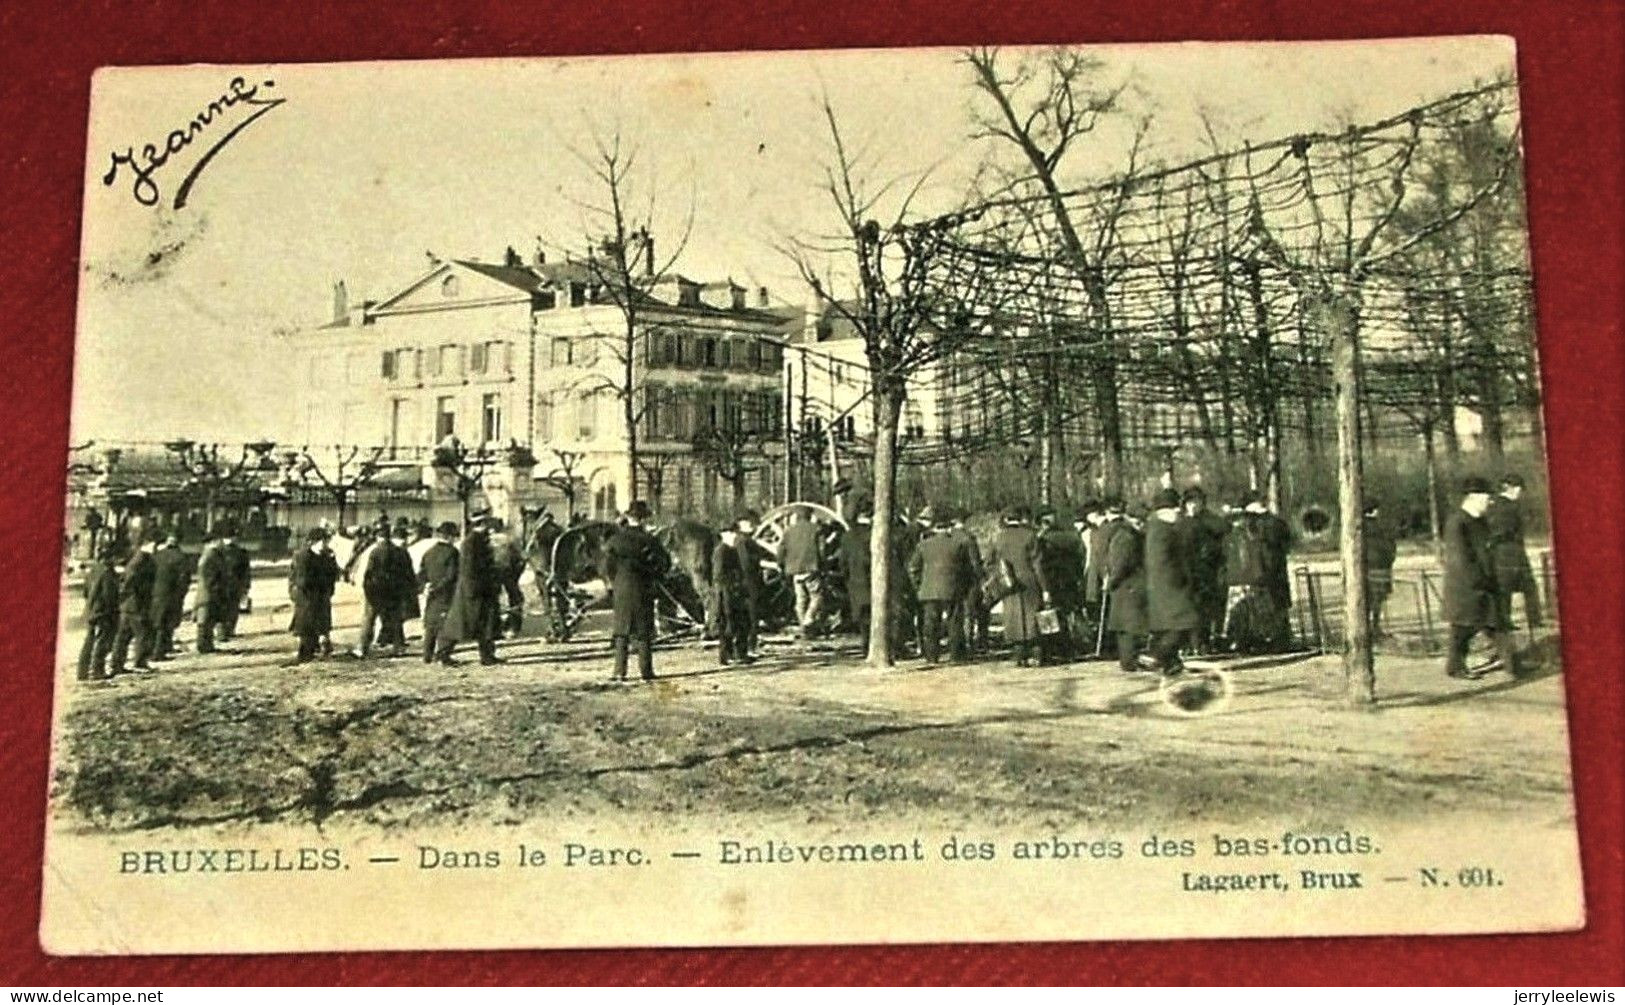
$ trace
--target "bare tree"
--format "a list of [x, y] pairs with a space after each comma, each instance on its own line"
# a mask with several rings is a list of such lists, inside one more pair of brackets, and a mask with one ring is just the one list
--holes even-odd
[[555, 459], [555, 466], [541, 478], [548, 485], [558, 491], [565, 497], [567, 508], [565, 522], [576, 513], [576, 502], [582, 486], [578, 471], [586, 457], [585, 453], [552, 447], [551, 452]]
[[698, 432], [691, 443], [694, 456], [730, 486], [735, 509], [743, 505], [747, 478], [751, 473], [762, 469], [765, 463], [765, 445], [772, 438], [755, 430], [732, 424], [724, 423]]
[[949, 230], [963, 220], [939, 218], [928, 225], [910, 226], [911, 208], [930, 172], [875, 183], [864, 177], [871, 167], [860, 153], [849, 146], [826, 95], [822, 103], [830, 146], [821, 186], [839, 226], [829, 235], [789, 239], [782, 247], [823, 308], [842, 320], [863, 340], [867, 359], [874, 433], [872, 468], [874, 517], [870, 540], [872, 613], [868, 651], [868, 663], [881, 668], [893, 663], [891, 583], [903, 570], [894, 567], [892, 542], [897, 511], [897, 473], [900, 421], [908, 395], [908, 375], [946, 355], [957, 342], [985, 324], [992, 311], [982, 303], [997, 263], [949, 242]]
[[367, 448], [351, 445], [333, 445], [325, 449], [320, 460], [309, 446], [284, 452], [284, 479], [291, 482], [315, 483], [323, 487], [332, 497], [336, 507], [336, 519], [340, 527], [347, 525], [347, 512], [359, 489], [369, 484], [382, 470], [379, 462], [385, 451], [384, 447]]
[[671, 316], [654, 292], [657, 287], [679, 280], [674, 268], [692, 233], [695, 206], [692, 194], [674, 240], [658, 255], [654, 235], [659, 201], [656, 178], [640, 164], [640, 149], [617, 128], [606, 136], [595, 133], [591, 150], [573, 151], [594, 182], [598, 195], [580, 205], [587, 216], [587, 250], [568, 254], [568, 260], [581, 267], [590, 280], [585, 295], [590, 302], [614, 306], [616, 317], [612, 330], [599, 333], [598, 343], [609, 355], [613, 365], [605, 369], [594, 365], [572, 388], [582, 394], [611, 394], [619, 404], [625, 447], [623, 471], [629, 502], [638, 499], [640, 424], [650, 405], [644, 378], [649, 343], [661, 333]]
[[[1001, 68], [998, 48], [983, 48], [966, 51], [963, 58], [972, 71], [975, 86], [990, 102], [993, 110], [979, 119], [976, 137], [1005, 142], [1018, 149], [1026, 167], [1010, 181], [1011, 188], [1037, 188], [1042, 194], [1064, 259], [1084, 285], [1097, 341], [1090, 368], [1090, 380], [1100, 431], [1103, 482], [1109, 490], [1120, 491], [1124, 459], [1124, 431], [1118, 396], [1117, 361], [1109, 288], [1114, 272], [1112, 261], [1117, 238], [1118, 212], [1077, 221], [1059, 177], [1066, 156], [1094, 132], [1104, 117], [1120, 112], [1125, 84], [1103, 85], [1104, 67], [1099, 59], [1065, 47], [1023, 56], [1010, 69]], [[1126, 174], [1132, 175], [1144, 126], [1142, 122]], [[1128, 193], [1125, 188], [1118, 210], [1126, 205]]]

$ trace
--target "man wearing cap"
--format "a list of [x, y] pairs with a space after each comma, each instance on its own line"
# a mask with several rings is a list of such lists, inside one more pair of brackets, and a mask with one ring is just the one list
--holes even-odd
[[457, 578], [448, 615], [442, 626], [437, 646], [437, 656], [442, 663], [449, 663], [457, 641], [471, 640], [476, 643], [480, 665], [491, 666], [502, 662], [496, 655], [495, 641], [500, 631], [502, 587], [489, 535], [490, 513], [483, 510], [473, 513], [458, 549], [459, 557]]
[[85, 636], [78, 659], [77, 676], [78, 680], [95, 680], [107, 677], [107, 663], [119, 622], [120, 602], [120, 582], [114, 559], [113, 543], [105, 538], [96, 546], [94, 562], [86, 575], [83, 586], [85, 598], [84, 614]]
[[162, 546], [153, 555], [154, 572], [152, 606], [149, 617], [154, 631], [151, 659], [162, 660], [169, 659], [175, 648], [175, 633], [181, 623], [186, 595], [191, 584], [192, 570], [191, 560], [180, 547], [178, 535], [172, 530], [166, 536]]
[[[422, 653], [423, 662], [430, 663], [435, 661], [439, 652], [438, 644], [450, 608], [458, 577], [459, 554], [455, 544], [457, 536], [457, 525], [450, 521], [440, 523], [431, 544], [424, 552], [417, 573], [417, 584], [423, 595], [423, 613], [424, 631]], [[449, 651], [439, 659], [443, 665], [455, 665]]]
[[1190, 539], [1181, 524], [1181, 499], [1172, 489], [1164, 489], [1154, 497], [1145, 535], [1145, 585], [1147, 620], [1151, 653], [1163, 674], [1175, 674], [1181, 669], [1179, 654], [1181, 645], [1197, 628], [1200, 617], [1191, 590], [1191, 557], [1188, 551]]
[[295, 553], [290, 564], [289, 591], [294, 610], [290, 629], [299, 641], [295, 658], [286, 665], [291, 666], [305, 663], [314, 658], [332, 629], [331, 599], [341, 572], [333, 552], [326, 546], [327, 532], [319, 526], [306, 532], [306, 545]]
[[1511, 627], [1511, 598], [1514, 593], [1522, 594], [1526, 619], [1532, 629], [1542, 624], [1542, 608], [1528, 557], [1525, 539], [1525, 519], [1520, 499], [1524, 489], [1523, 477], [1510, 473], [1501, 479], [1500, 492], [1492, 498], [1484, 518], [1489, 532], [1497, 577], [1499, 599], [1503, 607], [1503, 621]]
[[784, 574], [793, 584], [796, 619], [802, 639], [810, 638], [814, 634], [821, 611], [821, 584], [822, 558], [819, 531], [808, 510], [798, 507], [794, 512], [780, 542], [779, 557]]
[[1495, 561], [1485, 516], [1490, 504], [1490, 488], [1483, 478], [1469, 477], [1463, 481], [1461, 503], [1445, 524], [1443, 539], [1444, 588], [1443, 593], [1443, 616], [1452, 626], [1445, 673], [1451, 678], [1472, 679], [1465, 662], [1472, 636], [1482, 631], [1497, 649], [1502, 667], [1515, 676], [1520, 673], [1512, 638], [1504, 617], [1504, 606], [1499, 597]]
[[154, 634], [151, 616], [155, 575], [154, 553], [158, 543], [149, 531], [127, 562], [119, 590], [119, 619], [111, 655], [111, 675], [126, 672], [126, 658], [133, 640], [134, 648], [134, 669], [150, 670], [149, 660]]
[[1002, 602], [1001, 615], [1005, 638], [1014, 648], [1014, 662], [1017, 667], [1026, 667], [1037, 658], [1041, 635], [1038, 617], [1048, 593], [1039, 556], [1039, 546], [1036, 534], [1029, 525], [1029, 509], [1018, 505], [1007, 511], [1000, 531], [993, 543], [989, 560], [996, 570]]
[[941, 658], [941, 643], [945, 620], [951, 659], [961, 660], [966, 656], [962, 607], [964, 591], [970, 580], [964, 549], [945, 526], [938, 528], [923, 515], [921, 522], [926, 535], [920, 542], [909, 559], [908, 570], [913, 579], [921, 610], [919, 630], [922, 657], [930, 664], [938, 664]]
[[629, 650], [636, 649], [641, 679], [654, 680], [652, 647], [655, 630], [654, 604], [656, 584], [670, 569], [670, 558], [655, 538], [643, 527], [651, 512], [643, 500], [634, 500], [625, 514], [625, 524], [616, 530], [604, 545], [604, 570], [610, 585], [613, 606], [612, 637], [614, 656], [613, 680], [622, 681], [627, 677]]

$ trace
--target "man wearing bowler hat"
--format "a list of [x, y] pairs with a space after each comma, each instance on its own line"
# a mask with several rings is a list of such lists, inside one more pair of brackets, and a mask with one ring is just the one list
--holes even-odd
[[634, 500], [625, 514], [625, 523], [605, 542], [604, 569], [612, 594], [613, 613], [612, 634], [614, 657], [614, 681], [626, 680], [629, 650], [636, 649], [641, 679], [654, 680], [652, 647], [655, 630], [654, 608], [656, 584], [670, 569], [670, 556], [644, 526], [650, 515], [649, 507], [641, 500]]
[[1520, 670], [1500, 599], [1489, 529], [1484, 517], [1490, 506], [1490, 487], [1484, 479], [1471, 476], [1463, 481], [1461, 503], [1445, 525], [1443, 545], [1444, 583], [1443, 599], [1444, 615], [1451, 627], [1445, 671], [1450, 678], [1471, 679], [1474, 675], [1466, 668], [1466, 657], [1472, 637], [1481, 631], [1497, 649], [1502, 667], [1517, 677]]

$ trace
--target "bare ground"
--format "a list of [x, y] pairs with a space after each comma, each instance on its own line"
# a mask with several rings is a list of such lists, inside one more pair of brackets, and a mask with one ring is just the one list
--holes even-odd
[[1125, 675], [1105, 661], [1025, 670], [1001, 661], [928, 669], [916, 661], [887, 672], [862, 667], [853, 649], [770, 645], [767, 659], [749, 667], [717, 668], [714, 651], [685, 645], [660, 651], [655, 684], [610, 685], [608, 649], [601, 637], [558, 646], [527, 638], [503, 645], [504, 666], [446, 671], [410, 658], [368, 661], [341, 659], [284, 669], [291, 642], [267, 622], [226, 656], [187, 656], [108, 684], [68, 685], [53, 787], [54, 811], [70, 830], [122, 831], [278, 822], [402, 827], [507, 824], [622, 814], [687, 822], [707, 815], [816, 823], [866, 823], [897, 818], [960, 825], [1057, 827], [1294, 820], [1306, 826], [1338, 826], [1355, 819], [1407, 820], [1458, 812], [1554, 822], [1570, 816], [1567, 735], [1554, 641], [1546, 638], [1533, 654], [1542, 669], [1522, 681], [1498, 672], [1468, 683], [1446, 680], [1436, 657], [1381, 656], [1379, 711], [1350, 711], [1335, 694], [1336, 658], [1319, 657], [1233, 671], [1234, 697], [1223, 707], [1194, 718], [1175, 714], [1145, 675]]

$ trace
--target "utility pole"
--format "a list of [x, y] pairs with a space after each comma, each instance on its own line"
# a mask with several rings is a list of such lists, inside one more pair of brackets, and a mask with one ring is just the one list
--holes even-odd
[[1332, 346], [1333, 381], [1335, 390], [1339, 478], [1340, 562], [1342, 572], [1345, 619], [1345, 642], [1343, 656], [1345, 695], [1350, 706], [1372, 708], [1376, 702], [1374, 665], [1370, 634], [1369, 601], [1365, 563], [1363, 463], [1362, 459], [1361, 364], [1358, 337], [1358, 304], [1347, 291], [1323, 290], [1314, 314]]
[[[784, 447], [784, 479], [785, 503], [796, 500], [796, 472], [797, 462], [794, 449], [794, 425], [793, 366], [787, 354], [784, 375], [783, 439]], [[801, 349], [804, 366], [805, 360], [805, 351]]]

